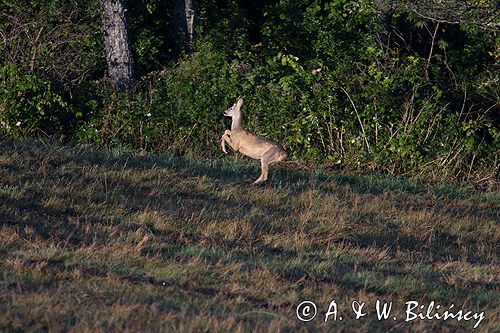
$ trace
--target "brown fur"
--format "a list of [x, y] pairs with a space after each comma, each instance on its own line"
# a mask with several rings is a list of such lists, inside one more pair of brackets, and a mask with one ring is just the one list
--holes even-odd
[[240, 111], [243, 101], [241, 97], [238, 97], [236, 102], [232, 107], [225, 111], [226, 116], [232, 117], [232, 123], [231, 130], [226, 130], [221, 138], [221, 145], [223, 152], [227, 154], [225, 146], [226, 141], [231, 146], [234, 151], [239, 152], [249, 157], [261, 160], [261, 164], [262, 172], [260, 176], [254, 183], [255, 184], [261, 183], [267, 180], [268, 176], [269, 166], [276, 163], [283, 161], [287, 155], [282, 146], [279, 144], [269, 140], [261, 139], [249, 133], [241, 128], [241, 111]]

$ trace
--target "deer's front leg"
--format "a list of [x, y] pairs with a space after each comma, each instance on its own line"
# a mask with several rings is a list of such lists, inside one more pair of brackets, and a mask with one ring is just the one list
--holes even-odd
[[230, 138], [230, 134], [231, 134], [229, 130], [226, 130], [222, 136], [221, 139], [221, 146], [222, 150], [226, 155], [227, 153], [227, 151], [225, 145], [226, 142], [230, 145], [232, 146], [232, 143]]

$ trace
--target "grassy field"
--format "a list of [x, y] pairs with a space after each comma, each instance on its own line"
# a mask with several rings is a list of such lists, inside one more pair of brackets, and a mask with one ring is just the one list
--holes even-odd
[[[500, 194], [443, 185], [431, 185], [414, 180], [370, 175], [349, 175], [342, 172], [306, 172], [285, 165], [271, 170], [270, 182], [260, 188], [249, 185], [259, 174], [259, 163], [231, 156], [221, 159], [197, 160], [166, 155], [144, 155], [123, 151], [97, 151], [84, 147], [67, 147], [40, 141], [22, 142], [0, 141], [0, 332], [42, 331], [115, 332], [384, 332], [393, 331], [492, 332], [500, 330]], [[432, 313], [470, 311], [469, 320], [441, 319], [406, 321], [406, 302], [413, 300], [426, 307], [432, 300], [442, 308]], [[317, 316], [309, 322], [301, 322], [296, 315], [297, 305], [306, 299], [317, 304]], [[376, 299], [394, 304], [388, 320], [377, 320]], [[362, 310], [367, 314], [356, 320], [351, 305], [354, 300], [366, 303]], [[337, 320], [332, 316], [325, 324], [325, 315], [332, 299], [337, 303]], [[473, 329], [478, 320], [471, 317], [482, 312], [485, 318]], [[307, 315], [301, 308], [298, 314]]]

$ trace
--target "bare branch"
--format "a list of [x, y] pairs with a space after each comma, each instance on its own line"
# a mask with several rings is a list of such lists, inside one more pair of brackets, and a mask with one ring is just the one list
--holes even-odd
[[364, 140], [369, 151], [370, 148], [366, 135], [364, 128], [364, 126], [361, 120], [357, 109], [351, 97], [346, 90], [342, 87], [340, 87], [342, 90], [347, 96], [350, 102], [354, 109], [357, 116], [357, 118], [361, 128]]
[[497, 0], [471, 1], [473, 0], [425, 0], [417, 1], [403, 0], [401, 1], [391, 1], [392, 5], [396, 8], [408, 10], [420, 17], [437, 23], [458, 24], [467, 23], [485, 29], [498, 31], [500, 27], [500, 12], [498, 8]]

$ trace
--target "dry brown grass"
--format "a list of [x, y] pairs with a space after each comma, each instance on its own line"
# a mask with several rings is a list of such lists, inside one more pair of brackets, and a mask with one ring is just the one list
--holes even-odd
[[[272, 171], [269, 184], [255, 188], [248, 184], [258, 172], [258, 165], [224, 159], [199, 161], [164, 155], [139, 156], [131, 152], [95, 151], [81, 147], [73, 148], [44, 143], [2, 141], [0, 145], [0, 331], [148, 332], [226, 332], [407, 331], [470, 332], [474, 323], [461, 321], [404, 321], [404, 302], [411, 300], [427, 303], [433, 300], [445, 307], [449, 305], [486, 314], [476, 331], [492, 332], [500, 330], [499, 295], [500, 194], [496, 192], [486, 192], [449, 186], [427, 185], [411, 179], [298, 171], [283, 168]], [[307, 323], [300, 322], [295, 315], [296, 306], [303, 300], [313, 300], [319, 307], [318, 317]], [[377, 299], [394, 301], [396, 320], [378, 321], [373, 308]], [[341, 322], [322, 322], [331, 299], [336, 300], [345, 319]], [[352, 300], [367, 301], [368, 316], [355, 321], [350, 306]]]

